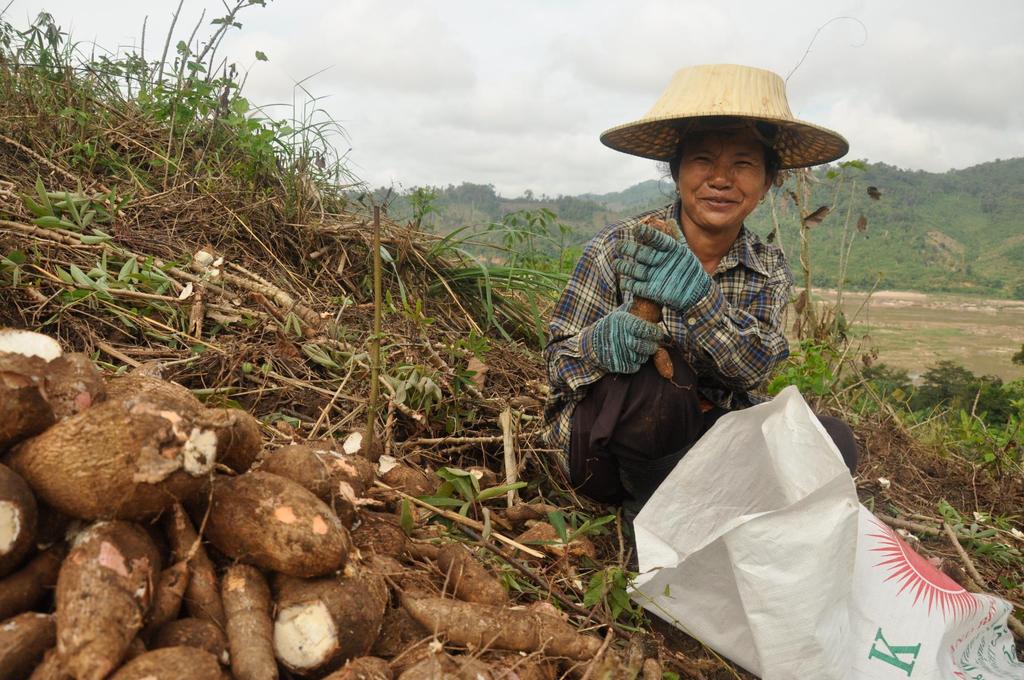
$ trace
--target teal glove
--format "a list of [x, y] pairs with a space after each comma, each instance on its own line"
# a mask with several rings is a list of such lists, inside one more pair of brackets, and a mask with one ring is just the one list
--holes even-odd
[[659, 347], [659, 341], [663, 336], [662, 329], [657, 325], [643, 320], [620, 307], [599, 320], [583, 333], [581, 340], [581, 352], [583, 356], [606, 371], [613, 373], [636, 373]]
[[688, 309], [708, 293], [712, 282], [699, 261], [683, 240], [677, 240], [645, 224], [640, 224], [635, 231], [636, 241], [621, 240], [618, 245], [619, 258], [615, 262], [616, 271], [621, 275], [620, 286], [625, 290], [631, 291], [635, 296], [649, 299], [663, 306], [682, 311]]

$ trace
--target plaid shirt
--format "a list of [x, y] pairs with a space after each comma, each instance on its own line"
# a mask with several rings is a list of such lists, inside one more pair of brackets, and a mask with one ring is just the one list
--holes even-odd
[[[780, 247], [763, 243], [743, 226], [729, 252], [720, 260], [712, 276], [714, 283], [706, 296], [685, 312], [664, 307], [662, 325], [698, 375], [700, 393], [711, 402], [726, 409], [743, 408], [759, 400], [748, 392], [762, 383], [789, 354], [789, 345], [783, 333], [782, 318], [794, 280]], [[618, 239], [633, 239], [633, 228], [649, 215], [678, 219], [679, 202], [614, 224], [601, 231], [589, 242], [555, 308], [549, 327], [549, 342], [545, 350], [550, 391], [545, 411], [547, 445], [560, 450], [559, 463], [566, 470], [574, 408], [587, 394], [587, 388], [605, 374], [604, 370], [585, 360], [580, 341], [582, 331], [633, 297], [630, 292], [620, 290], [613, 264]]]

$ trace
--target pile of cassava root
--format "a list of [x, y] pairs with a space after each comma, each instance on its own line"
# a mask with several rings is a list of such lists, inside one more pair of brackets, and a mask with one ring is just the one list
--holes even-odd
[[[520, 678], [661, 678], [660, 665], [637, 645], [613, 655], [600, 636], [578, 630], [549, 602], [513, 607], [500, 579], [463, 543], [444, 540], [438, 526], [403, 523], [398, 488], [416, 496], [432, 492], [431, 476], [414, 467], [376, 461], [356, 432], [344, 441], [301, 442], [265, 452], [259, 422], [239, 409], [206, 408], [189, 390], [143, 371], [106, 378], [85, 355], [67, 354], [49, 337], [24, 331], [0, 331], [0, 679], [142, 680], [228, 678], [251, 680], [297, 677], [344, 679]], [[501, 519], [509, 527], [531, 516], [527, 505]], [[543, 534], [547, 524], [534, 524], [525, 533]]]

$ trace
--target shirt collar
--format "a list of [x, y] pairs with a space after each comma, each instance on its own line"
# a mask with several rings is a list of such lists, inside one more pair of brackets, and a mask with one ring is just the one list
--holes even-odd
[[[720, 261], [714, 273], [727, 271], [740, 264], [767, 277], [769, 273], [756, 252], [754, 245], [756, 236], [743, 225], [730, 249]], [[679, 218], [681, 206], [678, 199], [668, 208], [668, 216], [682, 224]]]

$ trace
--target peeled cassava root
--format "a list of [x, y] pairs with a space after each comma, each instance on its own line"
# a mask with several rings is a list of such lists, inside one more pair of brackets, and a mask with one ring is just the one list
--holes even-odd
[[302, 674], [322, 673], [336, 669], [347, 660], [368, 654], [379, 634], [388, 598], [388, 588], [382, 577], [368, 572], [360, 572], [349, 577], [308, 580], [279, 576], [275, 580], [277, 612], [274, 623], [274, 648], [277, 659], [290, 670]]
[[64, 561], [58, 577], [56, 594], [57, 650], [63, 668], [78, 680], [102, 680], [119, 666], [143, 622], [151, 603], [153, 591], [160, 569], [160, 558], [156, 548], [145, 531], [131, 523], [116, 521], [96, 523], [77, 537], [75, 546]]
[[211, 543], [227, 556], [261, 567], [292, 576], [303, 577], [321, 576], [344, 566], [351, 544], [348, 532], [331, 509], [310, 492], [291, 480], [266, 472], [254, 471], [232, 478], [218, 479], [214, 486], [206, 534]]
[[7, 575], [17, 567], [33, 548], [37, 524], [37, 507], [35, 498], [27, 483], [7, 466], [0, 464], [0, 577]]
[[278, 671], [273, 650], [273, 625], [271, 619], [271, 599], [268, 585], [260, 571], [248, 565], [238, 564], [228, 568], [222, 579], [222, 599], [227, 621], [226, 630], [229, 645], [232, 672], [236, 680], [278, 680]]
[[402, 604], [419, 623], [429, 630], [445, 634], [452, 643], [477, 647], [529, 652], [543, 651], [546, 655], [567, 657], [571, 659], [587, 659], [595, 655], [601, 646], [601, 640], [591, 636], [580, 634], [570, 625], [560, 619], [531, 611], [437, 598], [414, 598], [403, 595]]
[[[638, 296], [633, 302], [629, 311], [636, 316], [651, 323], [660, 323], [662, 319], [662, 307], [655, 302]], [[654, 354], [655, 367], [663, 378], [670, 380], [674, 377], [674, 367], [670, 356], [664, 347], [659, 347]], [[677, 238], [677, 232], [673, 221], [667, 221], [651, 216], [646, 219], [644, 223], [661, 232], [672, 237], [673, 239]]]

